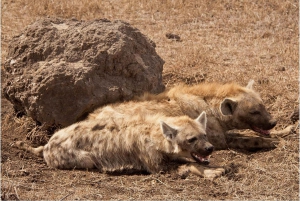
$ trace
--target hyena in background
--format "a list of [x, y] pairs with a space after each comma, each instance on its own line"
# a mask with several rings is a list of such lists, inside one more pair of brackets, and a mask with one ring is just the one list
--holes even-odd
[[[167, 116], [178, 116], [187, 115], [192, 118], [196, 118], [199, 113], [204, 111], [208, 114], [207, 130], [208, 140], [214, 145], [216, 149], [236, 148], [243, 149], [248, 149], [275, 148], [275, 145], [278, 140], [269, 137], [276, 135], [285, 135], [289, 133], [294, 129], [291, 125], [284, 130], [276, 132], [268, 131], [276, 126], [276, 122], [267, 111], [259, 94], [252, 89], [253, 81], [251, 80], [245, 88], [233, 83], [226, 84], [210, 83], [205, 83], [192, 86], [179, 85], [159, 95], [154, 95], [146, 94], [136, 100], [123, 103], [113, 104], [98, 109], [89, 115], [88, 119], [103, 119], [107, 118], [107, 113], [114, 111], [132, 116], [140, 112], [151, 113], [161, 113]], [[227, 132], [234, 129], [251, 129], [264, 137], [246, 137], [238, 134], [234, 134]]]
[[111, 172], [127, 170], [135, 170], [146, 171], [150, 173], [157, 173], [161, 171], [165, 171], [168, 166], [167, 163], [175, 159], [187, 158], [193, 161], [193, 162], [179, 166], [180, 175], [187, 172], [206, 177], [211, 179], [224, 173], [224, 169], [199, 165], [209, 163], [208, 159], [214, 148], [207, 140], [206, 135], [206, 126], [207, 118], [204, 111], [196, 120], [192, 119], [186, 116], [176, 117], [166, 117], [159, 115], [143, 115], [137, 114], [132, 117], [125, 115], [115, 113], [115, 115], [119, 115], [117, 123], [108, 117], [104, 120], [90, 120], [79, 122], [61, 130], [54, 134], [46, 145], [35, 148], [31, 147], [20, 141], [14, 144], [19, 148], [31, 152], [39, 156], [43, 156], [48, 166], [55, 168], [64, 169], [82, 168], [87, 169], [97, 168], [102, 172]]

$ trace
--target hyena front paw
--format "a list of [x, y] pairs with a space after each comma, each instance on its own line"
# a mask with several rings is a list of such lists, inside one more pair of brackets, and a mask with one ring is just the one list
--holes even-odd
[[183, 179], [187, 178], [191, 171], [190, 170], [187, 166], [182, 166], [178, 168], [178, 172], [177, 172], [181, 179]]
[[225, 169], [220, 167], [221, 168], [211, 168], [204, 170], [204, 177], [211, 180], [215, 178], [219, 177], [224, 174], [225, 174]]
[[275, 131], [271, 132], [271, 137], [276, 138], [283, 138], [288, 136], [294, 132], [296, 127], [294, 125], [290, 125], [288, 126], [284, 129], [283, 130]]

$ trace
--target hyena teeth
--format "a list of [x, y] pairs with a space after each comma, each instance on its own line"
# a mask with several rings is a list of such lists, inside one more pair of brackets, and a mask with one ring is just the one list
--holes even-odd
[[264, 130], [257, 127], [253, 126], [252, 130], [253, 128], [253, 132], [254, 131], [259, 133], [263, 135], [270, 135], [270, 131], [268, 130]]
[[207, 164], [209, 163], [210, 154], [209, 156], [200, 156], [200, 155], [196, 153], [192, 153], [192, 155], [196, 161]]

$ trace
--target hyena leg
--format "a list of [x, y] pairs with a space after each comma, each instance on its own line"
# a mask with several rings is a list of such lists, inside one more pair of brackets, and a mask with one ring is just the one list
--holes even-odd
[[231, 136], [226, 136], [226, 139], [228, 147], [231, 148], [239, 149], [250, 150], [265, 149], [276, 148], [276, 146], [279, 142], [279, 140], [277, 139], [272, 138], [254, 137], [242, 137], [237, 135], [235, 136], [229, 135]]
[[270, 136], [273, 138], [279, 138], [277, 137], [283, 138], [289, 135], [294, 132], [295, 128], [295, 126], [293, 125], [289, 125], [291, 126], [287, 126], [285, 129], [277, 131], [271, 131]]
[[44, 146], [40, 146], [36, 148], [34, 148], [21, 141], [17, 141], [14, 145], [16, 147], [20, 149], [25, 151], [30, 152], [36, 155], [36, 156], [43, 157], [43, 150]]
[[203, 177], [211, 180], [215, 178], [219, 177], [225, 173], [225, 169], [221, 167], [217, 167], [203, 166], [199, 164], [195, 163], [188, 163], [190, 164], [181, 165], [178, 169], [178, 173], [182, 178], [186, 178], [190, 173], [195, 175]]

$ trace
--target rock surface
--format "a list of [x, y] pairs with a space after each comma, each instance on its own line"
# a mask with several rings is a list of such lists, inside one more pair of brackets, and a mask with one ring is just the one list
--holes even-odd
[[54, 18], [46, 18], [29, 25], [21, 34], [13, 38], [10, 44], [8, 56], [4, 65], [6, 83], [3, 89], [4, 96], [13, 104], [16, 111], [27, 115], [46, 128], [54, 126], [65, 127], [83, 118], [87, 113], [100, 106], [117, 101], [127, 100], [146, 91], [153, 93], [158, 93], [164, 90], [164, 86], [162, 82], [162, 73], [164, 61], [156, 54], [154, 42], [149, 39], [137, 29], [122, 21], [110, 21], [105, 19], [92, 21], [78, 21], [74, 19], [66, 20]]

